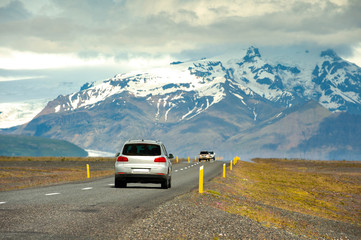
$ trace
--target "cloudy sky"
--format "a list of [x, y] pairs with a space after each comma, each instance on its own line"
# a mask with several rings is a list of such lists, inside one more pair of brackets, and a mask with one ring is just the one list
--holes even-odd
[[237, 47], [257, 46], [261, 48], [268, 46], [315, 46], [321, 49], [333, 48], [340, 55], [361, 66], [361, 1], [357, 0], [142, 0], [0, 0], [0, 69], [40, 69], [82, 66], [113, 66], [125, 70], [140, 67], [151, 67], [167, 63], [174, 60], [181, 60], [221, 53]]

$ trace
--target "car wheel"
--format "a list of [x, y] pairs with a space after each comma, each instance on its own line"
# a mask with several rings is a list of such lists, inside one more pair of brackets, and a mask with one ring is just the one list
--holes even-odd
[[119, 179], [115, 178], [115, 188], [125, 188], [127, 186], [127, 182], [123, 181]]
[[168, 187], [168, 180], [164, 180], [161, 184], [161, 188], [163, 189], [167, 189]]
[[171, 176], [168, 181], [168, 188], [171, 188]]

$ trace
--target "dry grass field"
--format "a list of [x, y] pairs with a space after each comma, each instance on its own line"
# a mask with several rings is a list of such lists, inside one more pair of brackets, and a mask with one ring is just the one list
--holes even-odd
[[331, 222], [351, 224], [355, 226], [361, 227], [361, 162], [343, 161], [320, 161], [273, 159], [253, 159], [254, 163], [241, 161], [234, 166], [232, 171], [227, 167], [226, 178], [218, 177], [206, 185], [204, 194], [193, 193], [193, 202], [206, 204], [231, 213], [246, 216], [261, 223], [266, 226], [287, 229], [291, 229], [292, 232], [301, 233], [313, 238], [325, 237], [318, 235], [320, 219], [331, 220]]
[[90, 178], [97, 178], [114, 175], [114, 158], [93, 158], [49, 157], [0, 157], [0, 191], [4, 191], [38, 186], [42, 186], [73, 181], [77, 181], [86, 180], [87, 178], [86, 164], [89, 164], [90, 168]]

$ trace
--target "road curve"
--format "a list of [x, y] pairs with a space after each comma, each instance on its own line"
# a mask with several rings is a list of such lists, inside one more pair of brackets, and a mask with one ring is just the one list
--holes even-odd
[[114, 188], [114, 177], [107, 178], [91, 181], [73, 183], [6, 192], [0, 192], [0, 209], [1, 213], [0, 224], [0, 239], [87, 239], [121, 239], [122, 231], [136, 219], [144, 217], [149, 210], [175, 197], [198, 187], [199, 166], [204, 165], [204, 181], [208, 181], [217, 175], [221, 174], [223, 162], [189, 163], [185, 162], [173, 165], [172, 189], [161, 189], [159, 184], [128, 184], [128, 188]]

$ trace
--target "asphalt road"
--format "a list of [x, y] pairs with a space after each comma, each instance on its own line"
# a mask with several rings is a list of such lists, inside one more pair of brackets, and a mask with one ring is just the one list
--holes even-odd
[[148, 211], [175, 197], [198, 187], [199, 167], [204, 164], [204, 182], [222, 173], [223, 162], [186, 163], [173, 164], [172, 189], [161, 189], [159, 184], [128, 184], [128, 188], [114, 188], [114, 177], [91, 181], [73, 183], [44, 187], [5, 192], [0, 192], [0, 239], [112, 239], [121, 238], [122, 233], [136, 218], [144, 218]]

